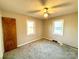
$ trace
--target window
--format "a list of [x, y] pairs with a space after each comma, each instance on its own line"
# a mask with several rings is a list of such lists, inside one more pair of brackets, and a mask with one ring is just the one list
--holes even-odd
[[53, 34], [60, 35], [62, 36], [63, 34], [63, 27], [64, 21], [62, 20], [56, 20], [58, 21], [54, 21], [54, 30]]
[[34, 34], [35, 30], [34, 27], [35, 29], [35, 25], [33, 21], [27, 21], [27, 35]]

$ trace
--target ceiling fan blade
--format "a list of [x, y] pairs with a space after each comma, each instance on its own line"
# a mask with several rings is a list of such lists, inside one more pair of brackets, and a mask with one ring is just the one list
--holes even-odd
[[42, 11], [40, 10], [36, 10], [32, 11], [28, 11], [27, 13], [36, 13]]
[[69, 3], [65, 3], [58, 5], [50, 7], [52, 8], [56, 8], [60, 7], [69, 6], [71, 4]]
[[39, 0], [42, 5], [45, 5], [47, 0]]

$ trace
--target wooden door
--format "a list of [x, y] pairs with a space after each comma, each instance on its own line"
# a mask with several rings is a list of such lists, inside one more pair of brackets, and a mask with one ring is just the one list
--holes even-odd
[[2, 20], [3, 32], [4, 44], [5, 52], [15, 49], [17, 47], [17, 43], [16, 32], [16, 20], [13, 18], [6, 17], [2, 17]]

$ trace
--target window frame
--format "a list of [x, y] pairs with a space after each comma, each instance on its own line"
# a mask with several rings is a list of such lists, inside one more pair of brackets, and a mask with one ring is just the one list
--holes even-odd
[[[62, 19], [58, 19], [60, 20], [55, 20], [53, 23], [53, 35], [63, 36], [64, 34], [64, 20]], [[56, 22], [62, 22], [62, 26], [60, 27], [63, 27], [61, 31], [62, 31], [62, 34], [58, 33], [55, 33], [55, 24], [54, 23]]]
[[[33, 20], [27, 20], [26, 24], [27, 26], [26, 26], [27, 28], [26, 29], [27, 29], [27, 35], [34, 35], [35, 34], [35, 22]], [[33, 25], [33, 29], [32, 29], [33, 30], [33, 33], [32, 32], [30, 33], [30, 31], [28, 30], [28, 28], [30, 28], [28, 23], [33, 22], [32, 26]], [[29, 33], [28, 33], [29, 32]]]

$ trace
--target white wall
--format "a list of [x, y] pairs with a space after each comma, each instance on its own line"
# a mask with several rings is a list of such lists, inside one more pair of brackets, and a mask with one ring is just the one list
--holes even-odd
[[4, 49], [3, 42], [3, 37], [2, 26], [1, 15], [2, 17], [1, 9], [0, 12], [0, 59], [4, 58], [3, 57], [4, 50], [3, 47]]
[[[22, 15], [10, 12], [7, 12], [3, 11], [2, 14], [4, 17], [9, 17], [16, 18], [16, 22], [17, 36], [17, 42], [18, 46], [20, 46], [24, 44], [29, 43], [29, 42], [37, 40], [42, 38], [42, 34], [41, 36], [42, 32], [42, 24], [41, 20], [39, 20], [35, 18], [29, 17]], [[36, 34], [32, 35], [33, 36], [28, 36], [26, 33], [26, 22], [27, 20], [31, 20], [35, 21], [36, 25]]]
[[[45, 26], [44, 31], [44, 38], [49, 38], [47, 39], [53, 40], [53, 39], [58, 41], [62, 43], [64, 43], [71, 46], [76, 47], [78, 47], [78, 25], [77, 27], [78, 23], [78, 14], [77, 13], [73, 13], [71, 14], [65, 15], [57, 17], [55, 17], [51, 19], [45, 20], [44, 23]], [[54, 28], [53, 29], [53, 24], [52, 24], [55, 20], [59, 20], [62, 19], [64, 20], [64, 35], [63, 36], [59, 36], [53, 35], [53, 32], [52, 32]]]

